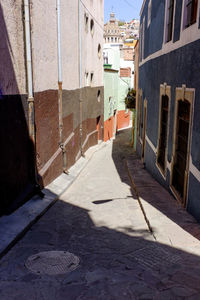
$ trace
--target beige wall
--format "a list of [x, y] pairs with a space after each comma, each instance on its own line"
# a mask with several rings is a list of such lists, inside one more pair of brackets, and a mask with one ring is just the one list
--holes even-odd
[[[103, 50], [103, 31], [104, 21], [103, 17], [104, 13], [104, 0], [84, 0], [80, 7], [81, 8], [82, 34], [82, 86], [86, 86], [85, 73], [88, 72], [90, 77], [91, 72], [94, 72], [94, 77], [92, 86], [103, 86], [103, 54], [102, 56]], [[88, 33], [85, 29], [84, 20], [84, 16], [86, 12], [89, 18]], [[90, 22], [92, 18], [94, 22], [94, 33], [92, 36], [90, 29]], [[101, 46], [101, 55], [99, 59], [98, 52], [98, 44], [102, 45]], [[90, 78], [89, 79], [89, 85], [90, 83]], [[87, 7], [85, 9], [84, 5]]]
[[32, 47], [33, 69], [33, 86], [34, 92], [44, 91], [50, 89], [57, 89], [58, 76], [57, 65], [57, 25], [56, 4], [55, 0], [42, 1], [38, 0], [33, 0], [31, 7], [31, 33]]
[[1, 63], [0, 74], [0, 85], [1, 93], [5, 95], [20, 94], [24, 94], [26, 91], [25, 66], [24, 59], [24, 38], [23, 40], [24, 32], [23, 27], [22, 4], [23, 0], [10, 1], [12, 0], [1, 0], [0, 3], [0, 59]]
[[[57, 55], [57, 23], [56, 0], [48, 0], [48, 10], [47, 7], [47, 1], [34, 0], [31, 11], [32, 33], [33, 66], [34, 84], [34, 91], [36, 92], [51, 89], [57, 89], [58, 76]], [[98, 57], [98, 43], [103, 49], [103, 0], [85, 1], [80, 2], [81, 16], [81, 29], [82, 49], [81, 53], [82, 67], [82, 87], [86, 86], [85, 77], [87, 71], [90, 79], [90, 73], [94, 72], [93, 82], [93, 86], [103, 86], [103, 63], [102, 54], [100, 60]], [[79, 88], [79, 34], [78, 21], [79, 17], [78, 10], [78, 0], [70, 1], [61, 0], [61, 41], [62, 63], [62, 69], [63, 89], [72, 90]], [[85, 29], [85, 21], [84, 16], [86, 12], [89, 18], [88, 27], [88, 33]], [[90, 31], [90, 20], [94, 19], [94, 34], [92, 35]], [[40, 18], [37, 17], [39, 12]]]
[[[33, 68], [33, 90], [35, 93], [47, 90], [54, 90], [58, 88], [58, 70], [57, 47], [57, 19], [56, 0], [35, 0], [30, 2], [31, 28], [31, 37]], [[26, 80], [25, 49], [23, 15], [23, 0], [18, 0], [14, 1], [8, 0], [2, 0], [0, 4], [0, 12], [1, 16], [0, 21], [1, 48], [0, 55], [1, 64], [0, 77], [0, 88], [2, 94], [23, 94], [27, 93]], [[80, 3], [81, 14], [82, 64], [82, 86], [86, 86], [85, 73], [88, 72], [89, 76], [88, 84], [90, 85], [90, 73], [94, 73], [92, 86], [103, 86], [103, 59], [102, 55], [103, 45], [103, 32], [104, 20], [103, 18], [104, 0], [82, 0]], [[61, 0], [61, 28], [62, 62], [63, 89], [70, 90], [79, 89], [79, 53], [78, 6], [79, 0], [67, 1]], [[89, 18], [88, 33], [85, 29], [85, 23], [84, 16], [86, 12]], [[90, 20], [94, 19], [94, 34], [92, 35], [90, 31]], [[101, 44], [101, 57], [98, 56], [98, 44]]]

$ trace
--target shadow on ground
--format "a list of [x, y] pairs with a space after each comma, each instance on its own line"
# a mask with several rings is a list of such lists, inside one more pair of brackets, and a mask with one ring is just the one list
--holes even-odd
[[[133, 227], [133, 232], [122, 233], [105, 227], [96, 227], [89, 216], [89, 211], [72, 205], [59, 200], [32, 228], [16, 246], [1, 260], [0, 269], [0, 299], [13, 299], [28, 300], [43, 299], [62, 300], [85, 299], [89, 300], [96, 299], [109, 300], [117, 299], [121, 300], [126, 299], [199, 299], [200, 289], [199, 283], [200, 277], [200, 257], [154, 242], [147, 233], [137, 232]], [[70, 274], [51, 276], [42, 276], [31, 273], [24, 264], [28, 257], [41, 251], [49, 251], [52, 250], [64, 250], [76, 254], [80, 259], [80, 267]]]
[[[194, 237], [200, 240], [200, 226], [192, 216], [188, 213], [186, 211], [169, 192], [156, 181], [145, 169], [140, 159], [133, 149], [131, 145], [131, 129], [129, 129], [118, 132], [117, 137], [113, 142], [113, 148], [112, 157], [119, 175], [122, 181], [130, 186], [131, 191], [134, 197], [136, 197], [134, 189], [128, 176], [127, 167], [127, 163], [130, 172], [135, 183], [140, 196], [148, 203], [159, 211], [183, 229]], [[126, 172], [121, 171], [126, 167]]]

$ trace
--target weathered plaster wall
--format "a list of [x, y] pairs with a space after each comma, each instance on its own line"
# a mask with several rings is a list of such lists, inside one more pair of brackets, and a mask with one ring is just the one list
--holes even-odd
[[[79, 42], [78, 19], [78, 0], [74, 1], [61, 1], [61, 37], [62, 65], [63, 87], [64, 90], [72, 90], [79, 89]], [[82, 26], [84, 26], [84, 18], [80, 21], [82, 22]], [[84, 61], [84, 56], [83, 59]]]
[[0, 203], [0, 215], [6, 212], [8, 213], [10, 208], [15, 208], [31, 194], [34, 180], [34, 164], [33, 145], [29, 138], [27, 121], [28, 117], [28, 107], [26, 91], [26, 77], [25, 62], [24, 39], [23, 16], [23, 1], [19, 0], [14, 1], [6, 0], [2, 0], [0, 4], [0, 118], [1, 122], [0, 131], [0, 192], [1, 196]]
[[[103, 86], [103, 54], [102, 56], [103, 48], [103, 34], [104, 18], [103, 20], [104, 0], [97, 1], [99, 0], [92, 1], [88, 0], [84, 0], [82, 5], [80, 1], [81, 16], [81, 20], [82, 24], [81, 28], [82, 52], [82, 86], [86, 86], [87, 84], [86, 80], [85, 75], [88, 71], [90, 77], [91, 72], [93, 72], [93, 82], [91, 82], [89, 77], [89, 85], [94, 86]], [[85, 20], [85, 14], [89, 15], [88, 16], [88, 28], [86, 31]], [[95, 21], [94, 22], [93, 33], [91, 30], [91, 20]], [[102, 46], [101, 47], [100, 53], [98, 53], [98, 45]]]
[[25, 63], [24, 58], [25, 54], [24, 49], [24, 36], [23, 21], [22, 0], [10, 1], [12, 0], [2, 0], [0, 3], [0, 60], [1, 64], [0, 71], [0, 95], [5, 95], [26, 94], [26, 82]]
[[52, 0], [44, 1], [34, 0], [31, 6], [30, 13], [31, 11], [31, 34], [32, 48], [33, 70], [33, 79], [34, 93], [39, 92], [51, 89], [57, 89], [58, 87], [57, 81], [58, 83], [57, 50], [57, 20], [56, 5], [56, 1]]

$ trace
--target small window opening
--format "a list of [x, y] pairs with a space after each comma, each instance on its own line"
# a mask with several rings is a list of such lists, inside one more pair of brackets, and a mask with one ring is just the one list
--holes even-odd
[[101, 98], [101, 92], [102, 91], [98, 90], [97, 95], [97, 101], [100, 102]]
[[95, 73], [91, 72], [90, 77], [90, 85], [92, 85], [93, 84], [94, 74]]
[[92, 36], [94, 33], [94, 23], [93, 19], [91, 19], [90, 24], [90, 29]]
[[88, 29], [89, 17], [87, 13], [86, 12], [84, 16], [85, 24], [85, 29], [87, 33], [88, 31]]
[[87, 71], [85, 74], [85, 82], [87, 87], [89, 84], [88, 80], [89, 78], [89, 73]]
[[98, 44], [98, 54], [99, 60], [101, 57], [101, 46], [102, 45]]

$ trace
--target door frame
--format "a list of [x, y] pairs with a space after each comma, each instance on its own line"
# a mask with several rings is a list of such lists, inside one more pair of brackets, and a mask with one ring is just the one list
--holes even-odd
[[[161, 174], [166, 181], [167, 173], [167, 169], [168, 155], [168, 151], [169, 133], [170, 121], [171, 103], [171, 86], [167, 85], [167, 83], [165, 83], [160, 85], [160, 93], [159, 104], [159, 108], [158, 133], [157, 143], [156, 160], [156, 165]], [[165, 161], [165, 169], [163, 169], [160, 165], [158, 161], [159, 153], [160, 140], [161, 126], [161, 117], [162, 96], [168, 96], [169, 103], [168, 106], [168, 115], [167, 134], [166, 146]]]
[[[182, 87], [180, 88], [176, 88], [175, 104], [174, 121], [173, 141], [172, 150], [171, 172], [170, 177], [170, 188], [176, 199], [185, 207], [187, 206], [188, 196], [188, 189], [189, 171], [190, 159], [191, 147], [192, 135], [193, 121], [194, 105], [195, 93], [195, 89], [191, 88], [186, 88], [186, 85], [182, 85]], [[175, 162], [175, 157], [177, 145], [177, 139], [176, 141], [177, 131], [177, 123], [178, 103], [179, 101], [183, 101], [186, 100], [190, 103], [190, 115], [189, 128], [188, 135], [187, 152], [187, 156], [185, 173], [184, 182], [183, 197], [180, 196], [180, 195], [175, 188], [172, 183], [173, 175], [173, 170]]]
[[147, 119], [147, 100], [145, 97], [144, 101], [143, 110], [143, 128], [142, 143], [142, 161], [144, 164], [145, 159], [145, 155], [146, 143], [146, 135]]

